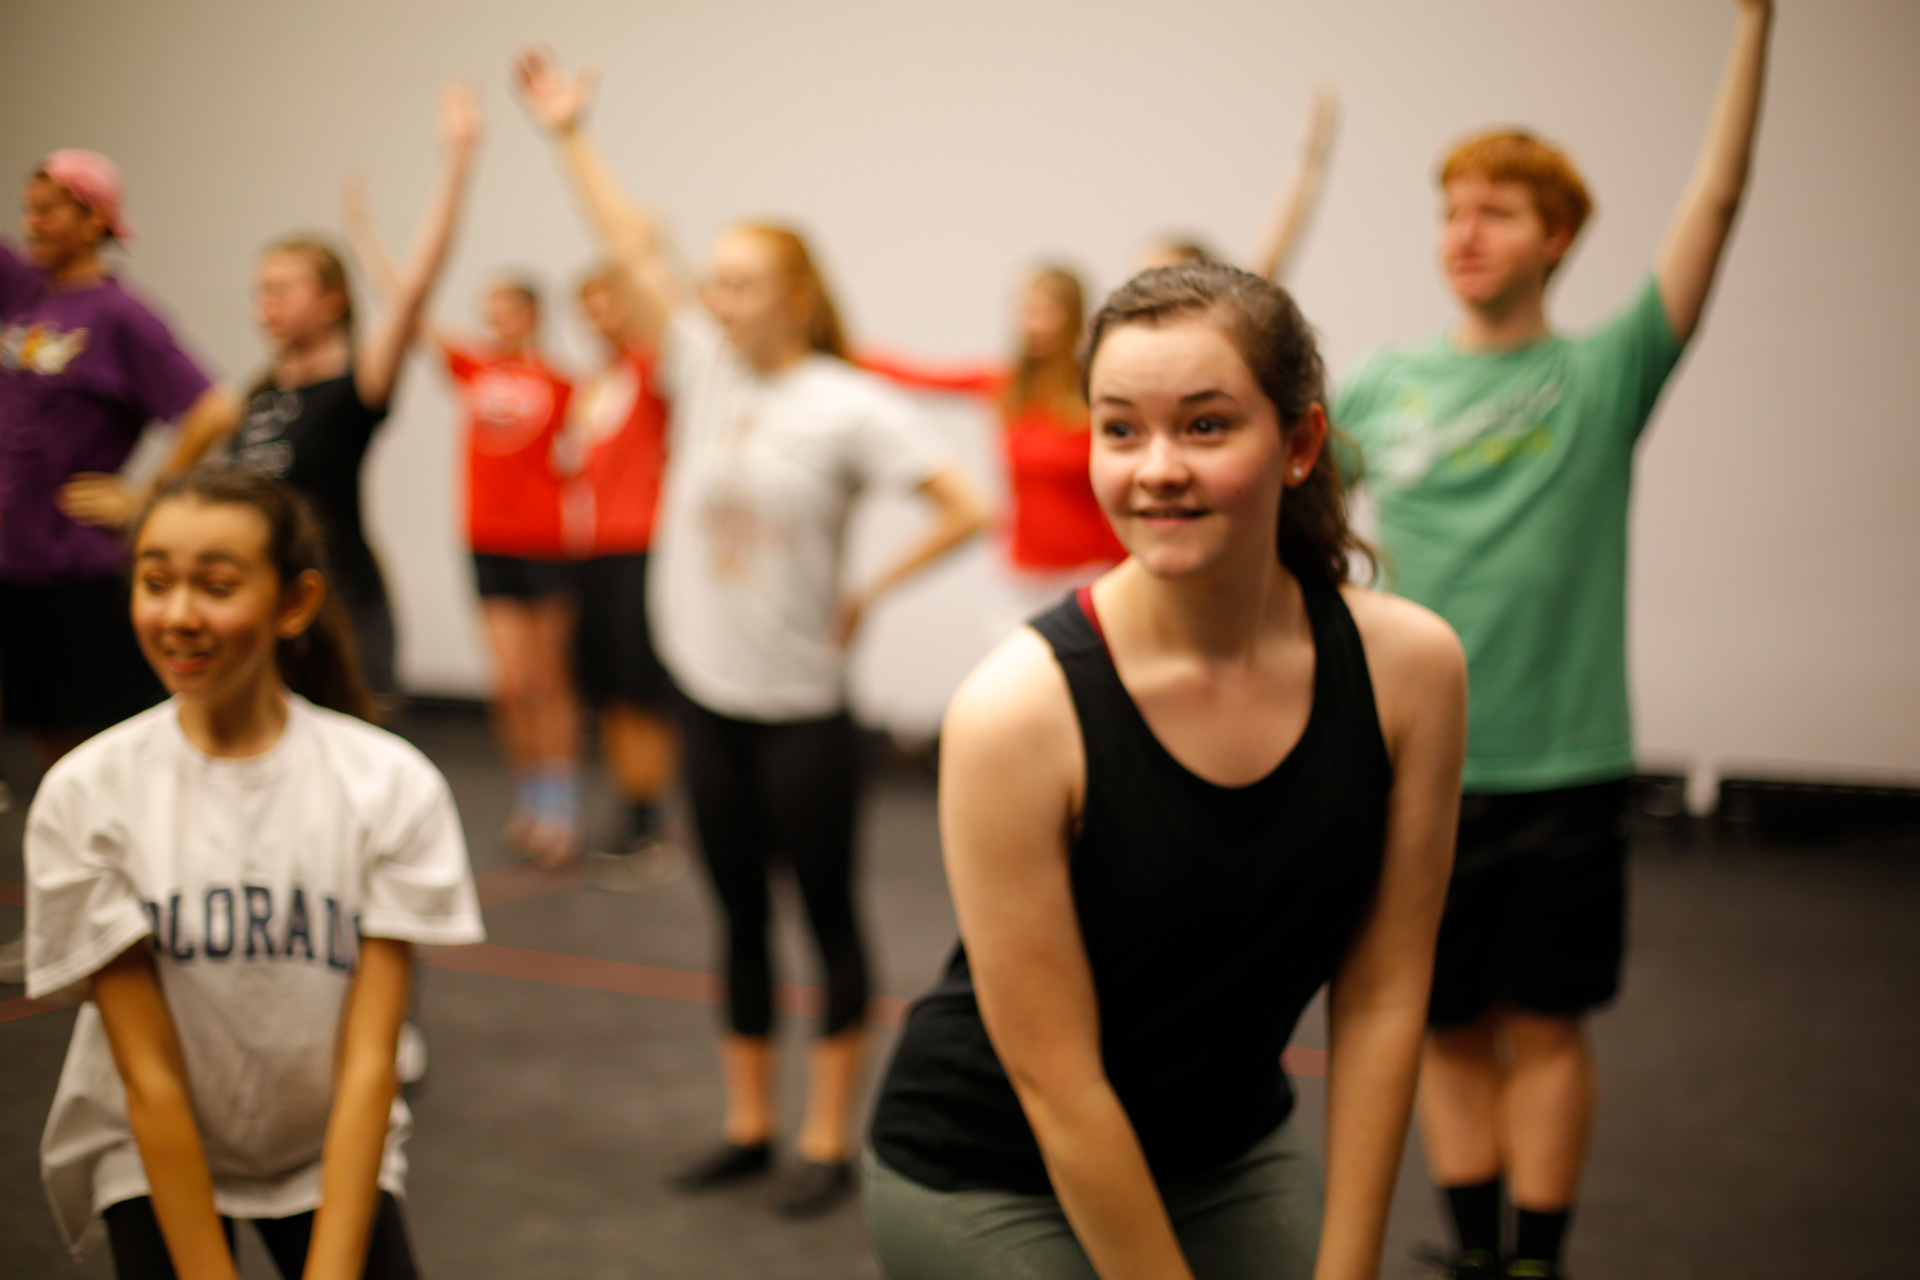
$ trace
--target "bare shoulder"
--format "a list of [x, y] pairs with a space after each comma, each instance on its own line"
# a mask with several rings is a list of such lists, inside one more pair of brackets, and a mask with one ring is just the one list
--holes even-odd
[[1062, 745], [1071, 742], [1077, 747], [1077, 725], [1065, 677], [1046, 642], [1033, 629], [1023, 626], [998, 644], [964, 680], [949, 704], [942, 727], [943, 750], [988, 751], [1004, 762], [1055, 757]]
[[1351, 584], [1341, 590], [1361, 637], [1383, 730], [1390, 744], [1400, 741], [1407, 731], [1439, 721], [1464, 723], [1467, 672], [1463, 647], [1451, 626], [1436, 613], [1410, 600]]

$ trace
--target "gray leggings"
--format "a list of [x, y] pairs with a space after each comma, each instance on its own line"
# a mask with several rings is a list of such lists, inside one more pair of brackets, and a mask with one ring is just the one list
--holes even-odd
[[[994, 1190], [937, 1191], [912, 1181], [880, 1162], [870, 1149], [865, 1154], [865, 1202], [874, 1245], [886, 1280], [1098, 1280], [1055, 1197]], [[1230, 1165], [1161, 1192], [1180, 1244], [1197, 1280], [1310, 1280], [1316, 1260], [1323, 1199], [1322, 1177], [1317, 1163], [1289, 1120]]]

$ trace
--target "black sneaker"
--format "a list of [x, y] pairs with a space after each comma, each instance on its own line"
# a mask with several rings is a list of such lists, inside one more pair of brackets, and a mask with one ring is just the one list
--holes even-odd
[[1512, 1274], [1504, 1268], [1497, 1256], [1485, 1250], [1475, 1249], [1451, 1254], [1433, 1246], [1425, 1246], [1416, 1251], [1416, 1259], [1434, 1268], [1439, 1272], [1440, 1280], [1506, 1280]]
[[726, 1187], [767, 1173], [771, 1166], [771, 1144], [741, 1145], [723, 1140], [714, 1150], [675, 1174], [670, 1180], [670, 1186], [683, 1193], [697, 1193]]
[[855, 1185], [852, 1161], [824, 1163], [801, 1159], [795, 1171], [787, 1177], [783, 1188], [775, 1203], [776, 1212], [790, 1219], [808, 1219], [824, 1215], [853, 1196]]

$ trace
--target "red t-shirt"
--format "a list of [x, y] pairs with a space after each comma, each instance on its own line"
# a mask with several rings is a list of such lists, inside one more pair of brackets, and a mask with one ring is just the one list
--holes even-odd
[[[1062, 417], [1039, 405], [1030, 405], [1003, 419], [1003, 439], [1011, 512], [1007, 555], [1016, 568], [1050, 571], [1121, 561], [1127, 554], [1095, 500], [1088, 475], [1092, 436], [1086, 416]], [[1011, 373], [1005, 366], [967, 366], [937, 370], [882, 352], [862, 351], [856, 362], [873, 373], [908, 388], [969, 394], [1001, 402]]]
[[582, 475], [591, 517], [578, 522], [589, 530], [582, 553], [591, 556], [640, 553], [649, 550], [666, 458], [666, 403], [655, 391], [652, 357], [634, 349], [583, 385], [573, 407], [575, 437], [583, 453]]
[[554, 464], [555, 439], [562, 427], [573, 387], [539, 359], [494, 356], [446, 347], [445, 359], [467, 417], [467, 523], [469, 543], [475, 552], [531, 558], [565, 558], [567, 551], [562, 519], [562, 479]]

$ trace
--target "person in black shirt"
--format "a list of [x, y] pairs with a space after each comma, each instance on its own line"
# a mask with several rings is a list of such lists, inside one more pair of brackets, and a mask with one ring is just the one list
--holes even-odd
[[296, 236], [277, 241], [259, 261], [255, 299], [257, 319], [274, 346], [273, 362], [252, 390], [229, 452], [232, 463], [284, 480], [310, 502], [322, 527], [333, 581], [348, 612], [363, 673], [377, 694], [396, 694], [394, 623], [379, 565], [364, 533], [360, 474], [374, 432], [388, 413], [404, 358], [446, 257], [479, 131], [477, 108], [467, 88], [452, 84], [441, 95], [441, 131], [446, 153], [439, 184], [411, 255], [403, 265], [385, 313], [358, 338], [344, 264], [331, 246], [319, 238]]
[[[944, 720], [939, 803], [942, 840], [962, 938], [944, 979], [911, 1013], [876, 1109], [866, 1175], [875, 1244], [889, 1280], [1028, 1275], [1059, 1277], [1372, 1277], [1405, 1133], [1452, 845], [1465, 726], [1465, 658], [1446, 623], [1414, 604], [1348, 584], [1350, 556], [1365, 549], [1348, 530], [1323, 407], [1323, 370], [1310, 333], [1285, 291], [1235, 268], [1205, 263], [1147, 271], [1111, 297], [1092, 326], [1086, 380], [1095, 436], [1091, 481], [1130, 558], [1004, 642], [963, 684]], [[1293, 1097], [1278, 1059], [1305, 1004], [1331, 980], [1327, 1188], [1288, 1122]]]

